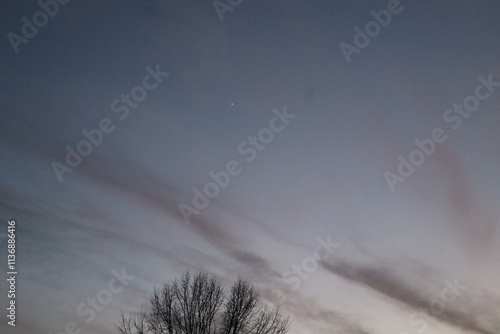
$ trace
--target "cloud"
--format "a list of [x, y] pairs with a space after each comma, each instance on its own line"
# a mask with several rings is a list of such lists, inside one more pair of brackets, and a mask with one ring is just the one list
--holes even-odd
[[[469, 312], [462, 311], [463, 307], [459, 311], [458, 307], [449, 308], [445, 308], [441, 314], [437, 315], [429, 311], [429, 306], [433, 300], [427, 297], [424, 292], [398, 278], [386, 268], [381, 268], [365, 267], [352, 264], [339, 260], [332, 262], [321, 261], [321, 264], [324, 269], [333, 274], [351, 282], [367, 287], [381, 294], [406, 305], [419, 310], [423, 309], [428, 311], [428, 314], [445, 323], [464, 330], [484, 334], [495, 334], [495, 331], [488, 329], [497, 326], [493, 324], [487, 326], [480, 324], [477, 320], [481, 313], [469, 307]], [[465, 303], [456, 300], [454, 303]]]
[[[302, 324], [307, 325], [315, 333], [328, 333], [357, 334], [366, 334], [370, 333], [357, 321], [354, 321], [352, 318], [337, 311], [327, 309], [319, 305], [314, 299], [303, 296], [298, 290], [294, 291], [283, 287], [286, 298], [280, 306], [285, 312], [292, 314], [294, 318]], [[272, 302], [274, 297], [272, 291], [268, 289], [261, 290], [261, 297]]]
[[450, 150], [445, 147], [436, 156], [446, 176], [446, 189], [448, 193], [448, 204], [449, 220], [454, 233], [458, 233], [458, 237], [465, 242], [475, 260], [491, 252], [493, 246], [498, 214], [493, 205], [489, 200], [483, 198], [479, 201], [467, 176], [464, 165], [456, 155]]

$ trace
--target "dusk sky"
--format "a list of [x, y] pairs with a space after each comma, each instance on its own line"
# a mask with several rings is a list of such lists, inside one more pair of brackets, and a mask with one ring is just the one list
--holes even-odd
[[[118, 334], [115, 324], [121, 312], [137, 311], [146, 306], [153, 288], [182, 275], [186, 270], [212, 273], [228, 286], [240, 275], [258, 288], [262, 298], [293, 319], [290, 334], [500, 334], [500, 1], [422, 1], [190, 0], [24, 1], [4, 0], [1, 5], [2, 44], [0, 113], [0, 269], [1, 333]], [[7, 229], [11, 220], [15, 220], [16, 260], [15, 327], [8, 323]]]

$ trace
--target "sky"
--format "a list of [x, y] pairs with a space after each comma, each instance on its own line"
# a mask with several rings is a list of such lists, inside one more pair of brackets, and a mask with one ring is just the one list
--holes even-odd
[[[289, 333], [400, 334], [500, 333], [500, 175], [500, 45], [498, 41], [500, 5], [497, 1], [382, 1], [230, 0], [18, 1], [6, 0], [1, 6], [0, 140], [0, 267], [7, 278], [8, 222], [15, 220], [16, 259], [15, 298], [8, 297], [10, 282], [0, 280], [1, 333], [113, 334], [120, 313], [145, 309], [153, 288], [189, 272], [202, 270], [216, 276], [226, 287], [242, 276], [259, 289], [263, 301], [278, 307], [293, 320]], [[15, 326], [10, 325], [7, 308], [13, 299], [16, 306]]]

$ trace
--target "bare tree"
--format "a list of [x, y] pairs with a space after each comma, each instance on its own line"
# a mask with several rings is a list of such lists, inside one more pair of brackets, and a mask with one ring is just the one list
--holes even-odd
[[284, 334], [288, 331], [289, 319], [282, 316], [278, 309], [271, 311], [261, 304], [257, 290], [246, 281], [240, 278], [232, 286], [229, 294], [226, 298], [221, 282], [205, 273], [199, 273], [193, 276], [186, 272], [180, 280], [175, 280], [169, 283], [165, 283], [161, 289], [155, 289], [150, 300], [149, 310], [143, 312], [133, 313], [127, 316], [122, 313], [117, 325], [118, 330], [123, 334]]

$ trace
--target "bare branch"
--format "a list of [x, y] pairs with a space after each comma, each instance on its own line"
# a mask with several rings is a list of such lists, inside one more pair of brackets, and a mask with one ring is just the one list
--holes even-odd
[[127, 317], [122, 313], [117, 326], [118, 331], [122, 334], [285, 334], [288, 330], [289, 320], [283, 318], [278, 310], [271, 312], [261, 306], [258, 291], [246, 281], [240, 278], [234, 283], [226, 300], [222, 285], [217, 279], [201, 272], [193, 276], [186, 272], [180, 279], [164, 284], [161, 289], [155, 288], [150, 299], [150, 307], [148, 312], [133, 313]]

